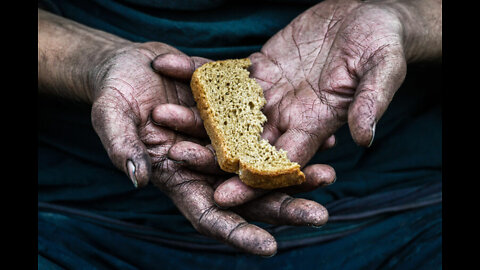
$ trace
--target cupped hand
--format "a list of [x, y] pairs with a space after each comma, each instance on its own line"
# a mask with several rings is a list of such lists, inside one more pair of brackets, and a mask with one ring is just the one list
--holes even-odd
[[[344, 124], [348, 123], [354, 141], [361, 146], [368, 146], [372, 144], [376, 124], [387, 108], [396, 91], [402, 83], [406, 73], [406, 63], [404, 43], [404, 28], [398, 12], [389, 6], [378, 3], [371, 3], [349, 0], [329, 0], [317, 4], [300, 15], [268, 41], [259, 52], [253, 54], [249, 57], [252, 61], [251, 76], [256, 79], [262, 87], [267, 101], [263, 111], [267, 119], [262, 136], [278, 148], [286, 150], [290, 159], [304, 166], [321, 147], [334, 139], [333, 133]], [[216, 203], [223, 206], [234, 206], [263, 195], [265, 191], [254, 189], [242, 184], [238, 177], [233, 177], [220, 185], [215, 192]], [[178, 159], [185, 160], [189, 158], [177, 153]], [[325, 174], [327, 169], [323, 167]], [[319, 175], [318, 171], [313, 175]]]
[[[248, 204], [238, 205], [227, 210], [222, 206], [218, 206], [214, 199], [214, 191], [216, 187], [228, 178], [229, 174], [220, 170], [211, 145], [204, 145], [186, 140], [175, 142], [168, 151], [166, 161], [154, 171], [154, 179], [163, 179], [159, 186], [168, 194], [186, 217], [190, 220], [197, 230], [205, 234], [221, 240], [251, 253], [267, 256], [276, 253], [276, 243], [274, 238], [264, 230], [247, 222], [246, 220], [258, 221], [275, 224], [318, 227], [326, 223], [328, 219], [328, 212], [324, 207], [316, 202], [300, 198], [294, 198], [287, 194], [315, 189], [319, 186], [331, 183], [334, 178], [334, 171], [329, 167], [323, 169], [321, 164], [306, 168], [307, 182], [293, 189], [278, 190], [252, 200]], [[195, 106], [185, 106], [173, 104], [162, 104], [154, 108], [151, 115], [154, 123], [186, 135], [199, 134], [205, 134], [202, 121]], [[165, 54], [154, 59], [152, 66], [155, 70], [166, 76], [180, 80], [190, 80], [193, 71], [189, 66], [177, 64], [182, 59], [176, 54]], [[335, 141], [329, 141], [330, 147]], [[326, 174], [318, 173], [327, 170]]]
[[[180, 143], [192, 143], [205, 146], [204, 138], [207, 138], [201, 122], [190, 109], [195, 105], [188, 83], [188, 79], [197, 67], [209, 60], [198, 57], [189, 57], [169, 46], [156, 42], [138, 44], [131, 44], [115, 51], [93, 70], [92, 82], [93, 90], [92, 123], [113, 163], [130, 177], [135, 186], [141, 187], [146, 185], [149, 181], [169, 196], [181, 212], [199, 232], [224, 242], [246, 252], [259, 255], [268, 256], [275, 254], [277, 247], [274, 237], [260, 227], [248, 223], [245, 219], [268, 222], [274, 224], [297, 224], [319, 226], [326, 222], [328, 215], [324, 207], [314, 202], [284, 196], [260, 198], [255, 206], [243, 206], [233, 211], [220, 209], [213, 199], [214, 185], [223, 179], [224, 174], [216, 175], [215, 171], [205, 172], [192, 171], [182, 165], [177, 161], [169, 159], [168, 154], [173, 145]], [[177, 79], [155, 72], [153, 68], [167, 64], [181, 70], [175, 73]], [[166, 124], [175, 128], [167, 128], [160, 120], [166, 116], [177, 120]], [[179, 112], [174, 109], [179, 106], [186, 108], [186, 113]], [[259, 208], [265, 213], [260, 216], [256, 213]], [[155, 109], [163, 103], [163, 110]], [[241, 216], [235, 212], [242, 212]]]
[[[290, 159], [304, 166], [326, 141], [344, 124], [348, 123], [352, 138], [360, 146], [370, 146], [374, 138], [376, 125], [403, 81], [406, 74], [406, 59], [404, 51], [404, 28], [399, 16], [392, 8], [379, 4], [347, 0], [329, 0], [321, 3], [304, 12], [274, 36], [262, 47], [261, 51], [250, 56], [252, 63], [251, 74], [263, 88], [267, 103], [263, 110], [268, 119], [262, 136], [277, 147], [286, 150]], [[242, 184], [238, 178], [231, 178], [216, 189], [216, 199], [218, 204], [231, 206], [259, 196], [266, 192], [253, 189]]]
[[[165, 44], [157, 42], [147, 43], [130, 43], [114, 50], [98, 65], [92, 69], [91, 81], [92, 97], [92, 108], [91, 117], [93, 126], [100, 138], [112, 162], [120, 169], [128, 174], [135, 186], [145, 186], [149, 181], [151, 174], [152, 159], [165, 159], [165, 154], [174, 141], [186, 139], [173, 131], [156, 126], [152, 121], [151, 114], [154, 107], [160, 104], [175, 104], [187, 106], [191, 106], [194, 102], [188, 85], [181, 81], [168, 78], [155, 73], [151, 66], [152, 60], [159, 55], [167, 53], [173, 53], [179, 56], [179, 62], [195, 66], [208, 60], [200, 58], [190, 58], [173, 48]], [[192, 139], [198, 142], [202, 139], [201, 134]], [[150, 153], [153, 147], [156, 153]]]
[[359, 145], [368, 146], [372, 143], [376, 124], [386, 109], [394, 94], [404, 79], [406, 72], [406, 62], [403, 45], [403, 28], [399, 16], [389, 8], [374, 4], [348, 0], [342, 1], [335, 0], [322, 2], [303, 13], [268, 41], [263, 47], [261, 51], [250, 56], [253, 63], [252, 76], [257, 79], [264, 89], [268, 102], [264, 110], [269, 120], [266, 125], [264, 136], [272, 143], [288, 151], [291, 158], [301, 163], [307, 162], [321, 144], [342, 125], [348, 122], [352, 137]]

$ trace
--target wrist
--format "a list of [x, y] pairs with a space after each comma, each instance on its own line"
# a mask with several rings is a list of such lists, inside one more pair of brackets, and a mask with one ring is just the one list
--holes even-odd
[[423, 61], [429, 61], [441, 59], [442, 51], [442, 24], [441, 1], [435, 0], [421, 0], [417, 1], [401, 0], [385, 1], [385, 5], [389, 6], [397, 15], [403, 26], [403, 32], [402, 34], [405, 57], [408, 63]]
[[38, 82], [39, 91], [48, 94], [86, 102], [92, 102], [91, 74], [109, 55], [119, 47], [124, 46], [130, 42], [102, 31], [96, 30], [85, 26], [62, 17], [57, 16], [39, 9], [38, 14]]
[[109, 71], [112, 66], [112, 59], [126, 51], [135, 43], [131, 42], [121, 42], [102, 47], [100, 51], [91, 51], [90, 57], [86, 57], [85, 60], [86, 60], [81, 67], [82, 70], [78, 72], [82, 75], [83, 84], [83, 91], [85, 94], [88, 102], [91, 103], [95, 100], [99, 93], [101, 89], [103, 81], [107, 76]]

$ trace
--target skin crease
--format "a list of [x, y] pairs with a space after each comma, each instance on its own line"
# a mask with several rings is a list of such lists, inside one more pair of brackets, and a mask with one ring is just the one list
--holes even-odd
[[[141, 187], [150, 182], [169, 196], [177, 207], [199, 232], [224, 242], [248, 253], [265, 256], [276, 254], [277, 245], [275, 239], [266, 231], [247, 222], [246, 217], [250, 220], [265, 220], [274, 224], [322, 226], [328, 220], [328, 211], [316, 202], [293, 198], [283, 193], [278, 196], [267, 196], [254, 200], [251, 204], [228, 210], [219, 208], [214, 202], [214, 189], [225, 176], [191, 170], [167, 156], [175, 153], [171, 146], [181, 143], [205, 146], [205, 135], [193, 108], [194, 102], [188, 84], [188, 79], [196, 68], [209, 60], [198, 57], [188, 57], [172, 47], [159, 42], [133, 43], [101, 31], [89, 28], [64, 18], [59, 17], [39, 9], [38, 13], [39, 87], [40, 93], [78, 100], [92, 104], [91, 118], [93, 126], [113, 163], [128, 175], [137, 186]], [[162, 122], [154, 116], [162, 112], [157, 107], [161, 104], [182, 107], [188, 112], [184, 114], [171, 113], [166, 115], [184, 121]], [[314, 165], [311, 169], [309, 189], [314, 189], [324, 182], [324, 175], [317, 173]], [[156, 73], [152, 67], [162, 68], [162, 64], [174, 68], [177, 79]], [[264, 214], [259, 216], [256, 209], [263, 209]], [[174, 127], [169, 130], [164, 125]], [[196, 152], [188, 154], [195, 157]]]
[[[360, 146], [369, 147], [373, 142], [376, 124], [387, 108], [395, 93], [402, 83], [406, 75], [407, 63], [423, 61], [441, 61], [441, 1], [432, 0], [412, 1], [373, 1], [327, 0], [318, 4], [301, 14], [268, 41], [259, 52], [253, 54], [249, 57], [252, 61], [251, 76], [257, 80], [264, 90], [267, 105], [262, 109], [268, 120], [264, 127], [263, 137], [268, 139], [270, 143], [287, 151], [290, 159], [302, 165], [306, 164], [322, 145], [331, 140], [333, 133], [344, 124], [348, 124], [353, 139]], [[216, 203], [223, 207], [231, 207], [243, 204], [265, 194], [266, 191], [251, 188], [242, 183], [238, 177], [232, 177], [218, 186], [214, 194]], [[183, 160], [186, 167], [192, 163], [186, 156], [182, 156], [183, 148], [174, 146], [176, 155], [168, 155], [172, 159]], [[197, 145], [198, 152], [203, 146]], [[160, 121], [173, 121], [166, 118]]]

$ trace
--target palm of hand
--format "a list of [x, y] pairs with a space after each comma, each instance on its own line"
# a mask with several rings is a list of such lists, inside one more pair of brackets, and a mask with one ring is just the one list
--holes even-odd
[[[160, 43], [145, 43], [123, 49], [115, 54], [105, 62], [97, 76], [98, 80], [94, 89], [98, 89], [92, 108], [92, 123], [113, 163], [128, 173], [131, 178], [137, 180], [139, 186], [144, 186], [150, 181], [167, 195], [197, 230], [207, 235], [229, 241], [243, 249], [249, 249], [244, 245], [252, 245], [248, 241], [242, 242], [243, 234], [251, 235], [252, 241], [257, 237], [267, 241], [261, 245], [251, 247], [248, 251], [271, 254], [276, 248], [276, 243], [268, 233], [253, 225], [244, 226], [243, 230], [237, 229], [238, 224], [248, 225], [241, 217], [231, 212], [218, 210], [213, 201], [213, 190], [212, 185], [216, 180], [213, 176], [191, 171], [183, 167], [178, 163], [167, 158], [168, 151], [175, 143], [185, 140], [198, 142], [198, 139], [187, 137], [170, 129], [159, 126], [153, 122], [154, 116], [152, 112], [156, 106], [163, 104], [175, 104], [189, 107], [195, 104], [188, 85], [180, 80], [174, 80], [155, 72], [151, 65], [155, 58], [165, 52], [179, 55], [180, 53]], [[217, 222], [222, 226], [218, 228], [214, 227]], [[128, 162], [133, 162], [133, 168]]]
[[[175, 117], [193, 112], [190, 108], [195, 104], [186, 80], [180, 78], [174, 79], [154, 72], [152, 67], [160, 63], [173, 64], [168, 61], [169, 57], [162, 58], [168, 50], [173, 50], [175, 66], [189, 66], [183, 71], [189, 78], [196, 65], [207, 59], [190, 58], [159, 43], [147, 43], [130, 47], [115, 54], [104, 63], [101, 72], [97, 73], [94, 89], [98, 89], [94, 99], [92, 110], [92, 123], [111, 159], [117, 166], [129, 174], [130, 178], [138, 180], [139, 186], [144, 186], [150, 181], [170, 197], [179, 210], [192, 224], [200, 232], [251, 253], [268, 256], [276, 252], [276, 242], [272, 235], [259, 227], [248, 223], [242, 216], [256, 220], [262, 220], [275, 223], [320, 225], [326, 222], [328, 215], [322, 206], [310, 201], [292, 198], [284, 194], [272, 194], [259, 200], [253, 205], [246, 205], [232, 211], [220, 209], [215, 205], [213, 184], [223, 175], [205, 174], [182, 166], [179, 162], [168, 158], [168, 154], [175, 143], [200, 143], [201, 139], [188, 136], [166, 127], [161, 127], [154, 121], [166, 116], [176, 118], [174, 126], [180, 121]], [[182, 117], [194, 135], [202, 135], [195, 126], [195, 117], [188, 119]], [[283, 206], [282, 201], [289, 201], [288, 207]], [[157, 109], [163, 104], [169, 108]], [[242, 213], [241, 217], [236, 212]]]
[[[187, 138], [178, 135], [173, 131], [155, 125], [150, 116], [154, 107], [165, 103], [193, 106], [194, 102], [187, 84], [178, 80], [174, 80], [156, 73], [151, 67], [152, 60], [159, 54], [169, 52], [177, 52], [172, 48], [160, 43], [144, 43], [125, 48], [114, 54], [111, 58], [107, 59], [96, 77], [94, 89], [97, 89], [92, 109], [92, 123], [111, 159], [116, 166], [127, 171], [127, 161], [130, 160], [135, 166], [135, 178], [140, 186], [146, 185], [150, 176], [151, 166], [163, 168], [163, 164], [169, 149], [175, 142]], [[153, 178], [161, 182], [165, 177]], [[196, 141], [194, 137], [189, 140]]]
[[[267, 102], [264, 111], [268, 119], [263, 136], [279, 147], [287, 149], [290, 158], [299, 162], [303, 165], [312, 157], [320, 145], [324, 141], [348, 120], [353, 138], [361, 145], [368, 145], [373, 137], [371, 130], [405, 76], [405, 63], [401, 41], [401, 25], [394, 14], [385, 9], [350, 1], [325, 1], [313, 7], [302, 14], [268, 41], [260, 52], [249, 56], [253, 63], [251, 73], [263, 87]], [[378, 83], [382, 77], [387, 78], [387, 83]]]

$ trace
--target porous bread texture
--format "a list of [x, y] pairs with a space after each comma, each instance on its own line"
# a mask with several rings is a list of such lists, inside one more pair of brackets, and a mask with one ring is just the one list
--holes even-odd
[[306, 180], [300, 169], [300, 165], [289, 160], [285, 151], [276, 149], [260, 136], [263, 130], [263, 125], [267, 119], [261, 110], [266, 103], [261, 86], [253, 79], [249, 77], [249, 73], [247, 69], [251, 64], [249, 58], [224, 60], [206, 63], [195, 71], [192, 77], [191, 86], [195, 100], [206, 130], [210, 138], [220, 166], [224, 171], [236, 173], [243, 182], [252, 187], [266, 189], [271, 189], [300, 184]]

